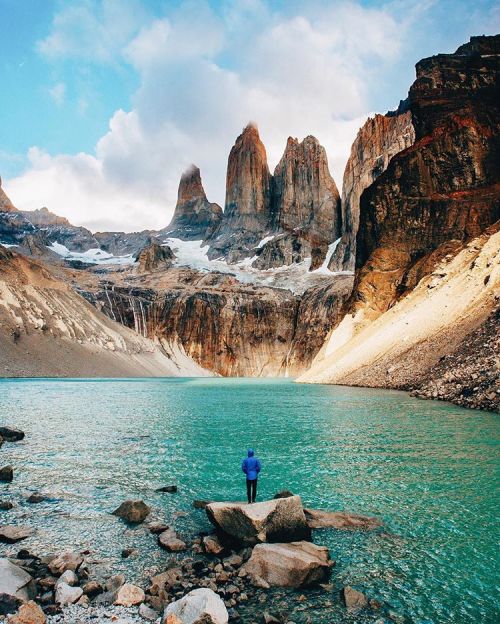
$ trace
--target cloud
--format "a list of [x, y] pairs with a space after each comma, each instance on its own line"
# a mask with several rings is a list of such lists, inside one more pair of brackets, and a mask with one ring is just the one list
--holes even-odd
[[64, 83], [59, 82], [49, 89], [48, 93], [50, 97], [54, 102], [57, 106], [61, 106], [64, 102], [66, 95], [66, 87]]
[[119, 62], [131, 65], [137, 72], [141, 83], [132, 97], [131, 111], [118, 110], [111, 118], [108, 131], [98, 142], [93, 155], [85, 154], [52, 156], [34, 147], [30, 152], [30, 169], [5, 185], [18, 206], [31, 209], [43, 205], [75, 222], [96, 229], [135, 229], [166, 226], [174, 209], [181, 170], [194, 161], [200, 167], [209, 200], [223, 204], [227, 155], [236, 137], [249, 120], [257, 121], [272, 169], [282, 155], [288, 135], [300, 138], [313, 133], [325, 146], [338, 188], [355, 133], [371, 110], [368, 93], [373, 74], [383, 71], [399, 55], [408, 27], [387, 10], [367, 8], [357, 3], [313, 2], [290, 7], [287, 13], [274, 12], [267, 3], [251, 0], [239, 3], [224, 2], [218, 13], [203, 1], [190, 1], [135, 28], [130, 22], [130, 13], [119, 15], [123, 2], [107, 0], [98, 5], [90, 1], [68, 6], [54, 19], [53, 32], [38, 45], [45, 58], [85, 58], [87, 63]]

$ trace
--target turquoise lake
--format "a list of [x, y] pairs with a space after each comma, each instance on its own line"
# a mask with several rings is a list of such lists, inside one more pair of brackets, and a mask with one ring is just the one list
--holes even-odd
[[[246, 486], [239, 466], [248, 446], [255, 448], [263, 464], [258, 496], [261, 501], [284, 487], [302, 496], [305, 506], [375, 515], [383, 519], [383, 527], [371, 533], [316, 530], [313, 541], [329, 546], [333, 560], [332, 589], [271, 593], [270, 600], [277, 608], [285, 605], [294, 622], [338, 623], [342, 622], [487, 623], [499, 622], [498, 560], [499, 416], [440, 403], [413, 399], [404, 393], [354, 388], [297, 384], [284, 380], [207, 379], [89, 380], [0, 380], [0, 421], [25, 430], [26, 440], [1, 447], [1, 463], [15, 466], [14, 483], [0, 485], [0, 496], [17, 504], [12, 511], [2, 511], [2, 523], [33, 525], [36, 535], [15, 546], [1, 546], [2, 554], [15, 554], [22, 546], [42, 555], [66, 547], [90, 551], [105, 570], [124, 571], [130, 581], [145, 583], [144, 570], [161, 569], [172, 556], [161, 550], [144, 526], [131, 530], [109, 513], [127, 498], [143, 498], [153, 509], [155, 515], [170, 522], [177, 511], [188, 512], [174, 521], [181, 536], [190, 539], [210, 527], [202, 510], [193, 510], [192, 499], [243, 500]], [[349, 616], [338, 600], [338, 590], [347, 583], [386, 604], [385, 612]], [[44, 504], [28, 505], [24, 496], [31, 491], [41, 491], [50, 497]], [[176, 483], [178, 494], [158, 494], [155, 487]], [[248, 604], [248, 620], [241, 608], [242, 622], [252, 622], [260, 606]], [[139, 555], [122, 561], [120, 554], [125, 547], [138, 547]], [[299, 597], [303, 592], [310, 599], [305, 604]]]

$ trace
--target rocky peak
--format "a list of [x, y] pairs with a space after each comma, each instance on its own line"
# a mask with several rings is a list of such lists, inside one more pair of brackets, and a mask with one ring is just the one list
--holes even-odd
[[182, 174], [179, 185], [177, 203], [172, 220], [167, 229], [169, 235], [181, 238], [186, 240], [201, 239], [208, 237], [219, 224], [222, 217], [222, 210], [218, 204], [209, 202], [206, 196], [201, 179], [200, 169], [196, 165], [192, 165]]
[[57, 215], [49, 211], [47, 207], [41, 207], [43, 208], [30, 211], [21, 211], [27, 220], [35, 226], [41, 227], [54, 226], [63, 226], [72, 227], [69, 221], [65, 218]]
[[2, 181], [0, 176], [0, 212], [13, 212], [17, 211], [8, 197], [2, 188]]
[[394, 155], [413, 144], [415, 137], [414, 129], [412, 123], [411, 112], [407, 110], [407, 106], [404, 101], [396, 112], [390, 112], [385, 115], [377, 114], [373, 117], [368, 119], [359, 131], [352, 146], [350, 155], [344, 172], [342, 196], [342, 238], [331, 259], [329, 265], [331, 271], [353, 271], [355, 263], [356, 239], [359, 223], [359, 205], [362, 192], [369, 186], [386, 170], [391, 159]]
[[136, 256], [136, 260], [138, 261], [138, 273], [147, 273], [159, 270], [171, 268], [175, 256], [171, 248], [167, 245], [161, 245], [156, 241], [150, 239], [150, 242], [139, 251]]
[[322, 240], [327, 244], [332, 242], [340, 233], [340, 199], [338, 190], [329, 171], [326, 151], [315, 137], [309, 135], [301, 142], [289, 136], [284, 153], [274, 172], [274, 213], [275, 223], [280, 229], [293, 230], [299, 229], [305, 233]]

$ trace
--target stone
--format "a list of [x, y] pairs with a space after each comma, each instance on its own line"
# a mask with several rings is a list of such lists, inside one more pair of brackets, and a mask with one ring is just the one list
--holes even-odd
[[76, 571], [83, 562], [83, 557], [77, 553], [70, 550], [67, 550], [60, 553], [49, 562], [48, 567], [53, 574], [59, 575], [63, 574], [67, 570]]
[[287, 498], [275, 499], [249, 505], [241, 503], [221, 502], [209, 504], [206, 508], [207, 516], [216, 528], [244, 543], [254, 544], [261, 542], [283, 542], [310, 539], [311, 532], [307, 524], [300, 497], [293, 496]]
[[204, 588], [200, 588], [192, 591], [182, 598], [168, 605], [165, 610], [163, 615], [162, 624], [227, 624], [229, 619], [228, 612], [224, 603], [220, 597], [210, 589]]
[[71, 586], [75, 586], [78, 582], [78, 578], [74, 571], [67, 569], [59, 578], [56, 583], [55, 585], [56, 589], [59, 583], [65, 583]]
[[333, 512], [321, 510], [304, 509], [305, 514], [309, 528], [314, 529], [329, 528], [355, 530], [372, 530], [382, 526], [382, 522], [378, 518], [345, 512]]
[[33, 601], [29, 601], [21, 606], [16, 614], [9, 618], [9, 624], [46, 624], [46, 617], [40, 606]]
[[32, 576], [22, 568], [12, 563], [7, 558], [0, 558], [0, 594], [7, 594], [24, 601], [28, 601], [36, 596], [36, 587]]
[[119, 588], [114, 604], [129, 607], [140, 604], [144, 601], [145, 597], [145, 593], [141, 588], [129, 583], [126, 583]]
[[10, 525], [4, 525], [0, 527], [0, 542], [7, 543], [15, 543], [19, 541], [23, 540], [31, 536], [34, 532], [33, 528]]
[[90, 596], [88, 597], [93, 598], [104, 591], [102, 586], [99, 582], [95, 580], [91, 580], [86, 583], [83, 587], [83, 591], [85, 595]]
[[13, 442], [22, 440], [25, 436], [24, 432], [18, 429], [4, 426], [0, 426], [0, 436], [6, 441]]
[[182, 174], [179, 185], [177, 202], [172, 220], [166, 229], [167, 236], [180, 238], [184, 240], [195, 240], [204, 239], [210, 236], [220, 223], [223, 215], [221, 207], [217, 204], [208, 201], [202, 183], [200, 169], [193, 164]]
[[225, 549], [216, 535], [210, 535], [203, 537], [203, 545], [206, 552], [217, 556], [223, 553]]
[[14, 506], [14, 505], [12, 502], [8, 501], [0, 501], [0, 510], [5, 511], [11, 510]]
[[0, 593], [0, 615], [7, 615], [16, 612], [21, 605], [24, 604], [22, 600], [12, 595], [5, 593]]
[[205, 509], [207, 505], [211, 504], [214, 501], [206, 500], [194, 500], [193, 503], [193, 507], [196, 509]]
[[149, 522], [147, 526], [149, 530], [152, 534], [157, 534], [161, 533], [165, 531], [170, 527], [163, 522], [157, 521], [155, 522]]
[[281, 490], [276, 493], [273, 498], [275, 499], [284, 498], [288, 498], [294, 496], [293, 492], [289, 491], [291, 490], [283, 489], [285, 490]]
[[85, 594], [81, 596], [76, 603], [78, 605], [84, 608], [88, 608], [90, 605], [90, 597]]
[[252, 555], [244, 567], [249, 576], [254, 584], [260, 587], [267, 588], [271, 586], [292, 587], [304, 587], [327, 581], [333, 563], [329, 559], [329, 552], [326, 547], [318, 546], [309, 542], [302, 541], [298, 542], [275, 544], [259, 544], [254, 547]]
[[55, 601], [58, 605], [62, 606], [66, 606], [74, 603], [78, 601], [83, 594], [82, 588], [78, 587], [73, 587], [64, 582], [57, 585], [55, 593]]
[[142, 500], [127, 500], [120, 505], [112, 514], [119, 517], [127, 522], [134, 524], [142, 523], [149, 514], [151, 510]]
[[168, 486], [163, 486], [157, 489], [156, 488], [156, 492], [169, 493], [175, 493], [179, 490], [178, 489], [176, 485], [166, 485]]
[[121, 557], [124, 558], [128, 558], [138, 553], [137, 549], [131, 548], [126, 548], [121, 551]]
[[341, 591], [341, 597], [347, 609], [352, 611], [356, 611], [368, 607], [368, 600], [364, 594], [356, 590], [350, 586], [345, 586]]
[[12, 482], [13, 480], [13, 467], [9, 465], [0, 468], [0, 481], [3, 482]]
[[160, 546], [170, 552], [181, 552], [187, 549], [186, 543], [179, 538], [176, 533], [173, 529], [167, 529], [167, 530], [158, 535], [158, 542]]
[[107, 591], [112, 592], [116, 592], [125, 584], [126, 580], [125, 576], [122, 574], [118, 574], [110, 577], [106, 582], [105, 586]]
[[46, 497], [43, 495], [39, 493], [33, 493], [27, 497], [26, 502], [32, 504], [37, 504], [45, 501]]
[[138, 612], [141, 617], [146, 620], [154, 622], [159, 617], [159, 613], [155, 610], [144, 603], [142, 603], [139, 608]]

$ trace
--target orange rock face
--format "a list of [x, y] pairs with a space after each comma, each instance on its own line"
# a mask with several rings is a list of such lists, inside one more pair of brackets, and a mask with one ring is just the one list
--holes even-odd
[[359, 225], [360, 198], [363, 191], [375, 181], [386, 169], [392, 157], [399, 152], [413, 144], [415, 136], [410, 111], [403, 111], [384, 115], [378, 114], [368, 119], [358, 133], [351, 149], [351, 153], [344, 172], [342, 198], [342, 238], [331, 259], [329, 265], [331, 271], [353, 271], [355, 266], [356, 236]]
[[410, 90], [410, 106], [416, 137], [415, 144], [394, 156], [387, 169], [361, 196], [359, 229], [357, 239], [356, 265], [358, 269], [354, 294], [354, 306], [364, 305], [367, 300], [376, 301], [378, 310], [384, 311], [412, 286], [408, 280], [413, 265], [418, 262], [429, 271], [433, 269], [421, 259], [449, 240], [466, 241], [479, 234], [500, 218], [500, 96], [498, 76], [500, 68], [500, 36], [472, 38], [470, 43], [460, 47], [455, 54], [441, 55], [422, 60], [417, 65], [417, 78]]
[[2, 188], [2, 182], [0, 177], [0, 212], [12, 212], [17, 211], [8, 197], [5, 193]]

